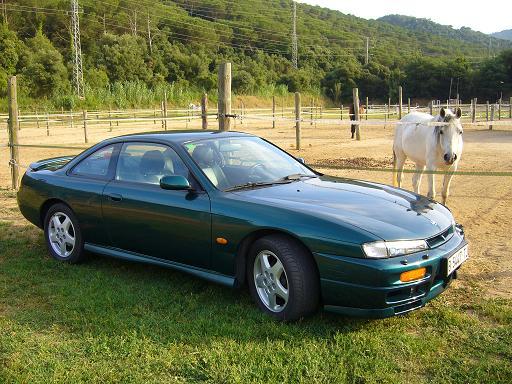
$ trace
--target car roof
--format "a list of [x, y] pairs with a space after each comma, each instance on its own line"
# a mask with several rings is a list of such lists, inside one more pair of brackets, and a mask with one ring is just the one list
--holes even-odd
[[153, 140], [169, 142], [178, 144], [182, 144], [187, 142], [199, 140], [229, 137], [254, 137], [254, 135], [240, 132], [232, 131], [227, 132], [210, 130], [177, 130], [173, 131], [162, 131], [156, 132], [140, 133], [125, 135], [110, 139], [109, 141], [115, 142], [131, 140], [139, 140], [148, 141]]

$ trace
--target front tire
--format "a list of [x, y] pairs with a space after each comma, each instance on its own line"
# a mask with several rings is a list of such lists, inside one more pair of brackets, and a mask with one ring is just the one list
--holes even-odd
[[291, 321], [299, 319], [314, 313], [318, 309], [320, 288], [316, 265], [310, 253], [294, 240], [282, 235], [271, 235], [260, 239], [255, 242], [250, 252], [246, 270], [251, 296], [262, 311], [281, 321]]
[[84, 256], [84, 243], [78, 221], [72, 210], [66, 205], [59, 203], [50, 207], [45, 216], [44, 225], [44, 231], [47, 248], [53, 258], [62, 261], [74, 264], [80, 262]]

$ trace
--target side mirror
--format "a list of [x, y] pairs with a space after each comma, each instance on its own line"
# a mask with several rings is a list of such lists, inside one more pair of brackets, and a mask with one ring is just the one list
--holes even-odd
[[299, 162], [305, 165], [306, 163], [305, 159], [301, 157], [297, 158], [296, 158]]
[[160, 187], [165, 190], [190, 190], [192, 189], [189, 182], [184, 176], [178, 175], [175, 175], [171, 176], [163, 176], [160, 180]]

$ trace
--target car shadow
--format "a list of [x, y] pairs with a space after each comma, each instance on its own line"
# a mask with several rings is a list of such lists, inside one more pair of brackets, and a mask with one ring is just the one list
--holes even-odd
[[350, 333], [386, 320], [347, 318], [320, 310], [313, 317], [290, 323], [281, 323], [260, 312], [245, 289], [236, 290], [211, 283], [187, 274], [160, 267], [113, 259], [89, 253], [86, 261], [77, 265], [70, 265], [53, 260], [47, 252], [41, 231], [31, 226], [24, 226], [20, 234], [19, 226], [2, 224], [0, 240], [0, 288], [0, 292], [5, 299], [0, 304], [3, 316], [22, 325], [41, 332], [55, 327], [74, 336], [95, 336], [131, 334], [135, 332], [142, 337], [165, 343], [173, 342], [202, 343], [218, 338], [226, 338], [242, 341], [286, 340], [293, 336], [303, 339], [326, 339], [337, 333]]

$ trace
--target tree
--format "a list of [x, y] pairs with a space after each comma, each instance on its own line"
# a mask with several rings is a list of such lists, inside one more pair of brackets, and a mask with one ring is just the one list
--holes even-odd
[[14, 32], [9, 30], [7, 24], [3, 23], [0, 23], [0, 96], [6, 96], [7, 86], [7, 77], [16, 73], [16, 69], [18, 65], [20, 57], [23, 53], [25, 49], [24, 44], [19, 40]]
[[99, 51], [96, 58], [97, 64], [104, 67], [111, 82], [116, 82], [135, 81], [140, 80], [149, 83], [152, 77], [152, 74], [146, 62], [147, 56], [147, 49], [145, 40], [143, 38], [126, 34], [120, 36], [109, 34], [105, 34], [99, 42]]
[[21, 60], [22, 87], [31, 96], [36, 98], [47, 97], [55, 94], [69, 92], [70, 86], [67, 69], [64, 64], [62, 56], [40, 29], [33, 38], [28, 39], [26, 44], [27, 48], [24, 52], [23, 56]]

